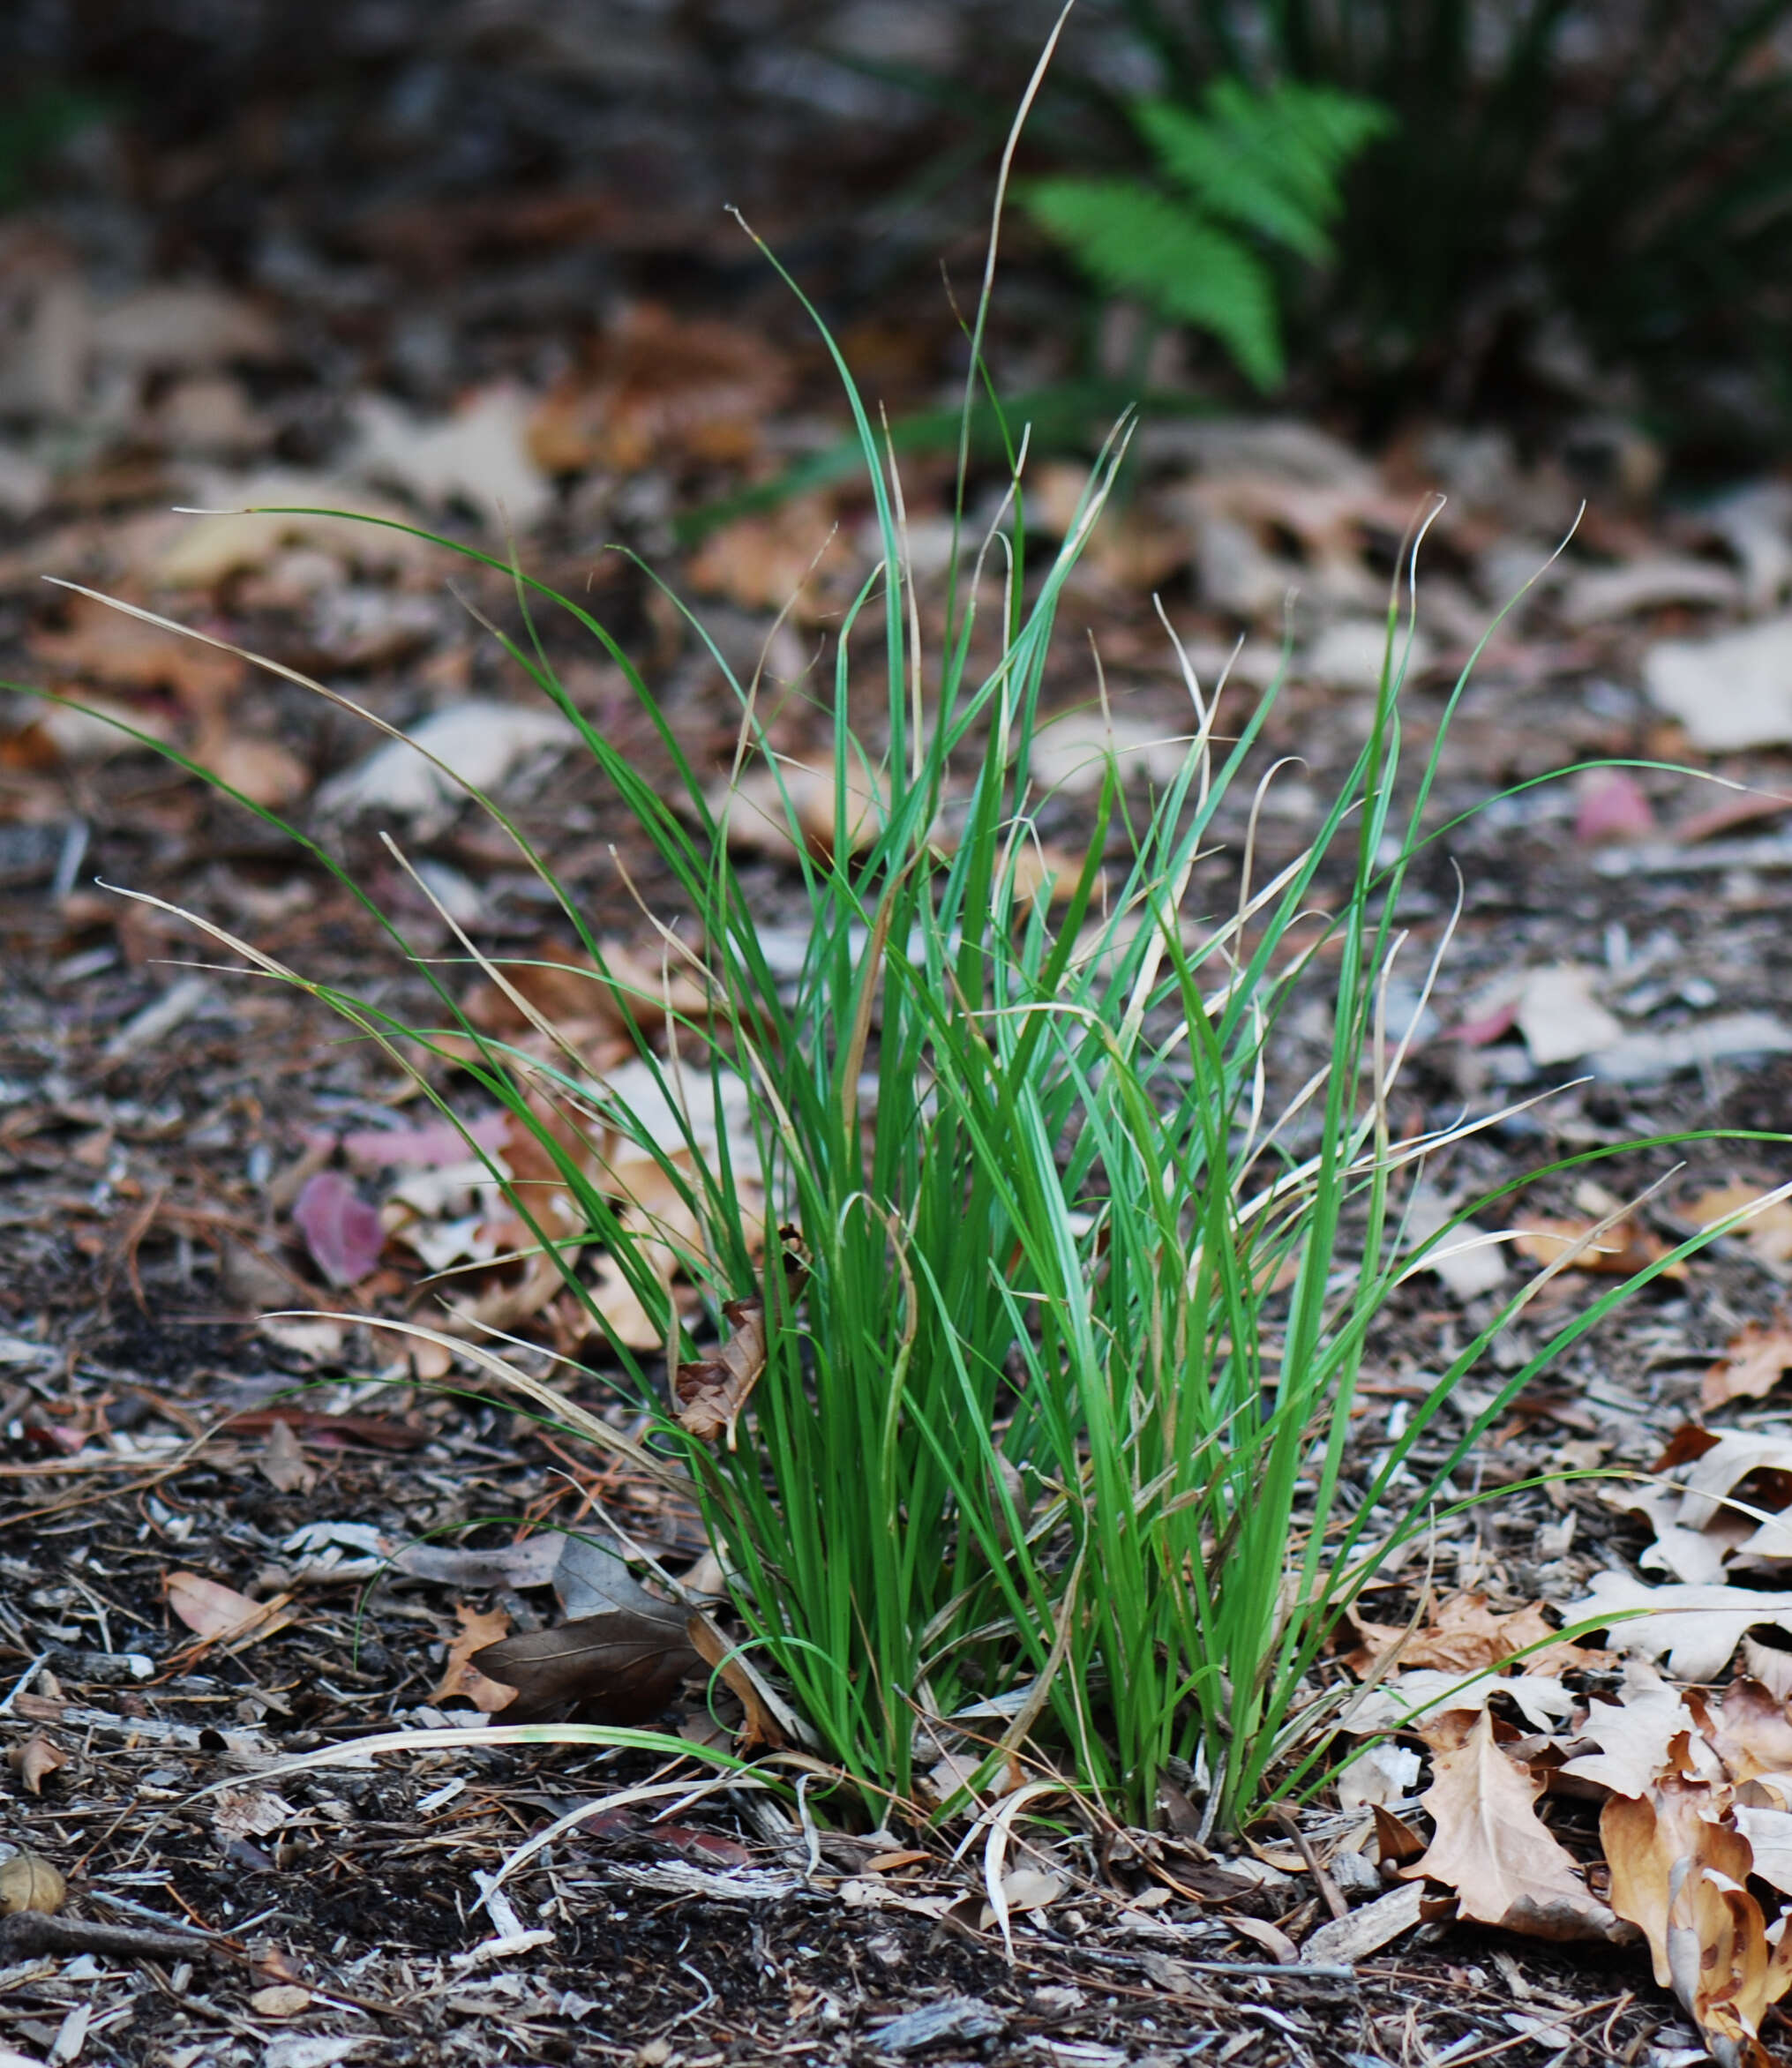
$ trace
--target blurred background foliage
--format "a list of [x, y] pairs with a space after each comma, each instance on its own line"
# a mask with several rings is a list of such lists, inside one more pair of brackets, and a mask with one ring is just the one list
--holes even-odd
[[[1641, 410], [1677, 443], [1758, 451], [1763, 436], [1784, 442], [1792, 407], [1792, 6], [1781, 0], [1127, 0], [1120, 14], [1156, 70], [1161, 94], [1192, 108], [1217, 76], [1251, 82], [1307, 81], [1365, 97], [1391, 120], [1345, 173], [1334, 264], [1293, 286], [1289, 315], [1295, 355], [1309, 356], [1310, 378], [1386, 416], [1423, 396], [1456, 413], [1487, 413], [1541, 386]], [[1126, 96], [1083, 94], [1105, 116], [1115, 156], [1137, 155]]]
[[[1642, 422], [1686, 464], [1725, 468], [1788, 446], [1792, 416], [1792, 0], [1081, 0], [1031, 131], [1021, 169], [1026, 217], [1008, 245], [1020, 322], [1074, 294], [1083, 372], [1159, 386], [1160, 337], [1189, 345], [1181, 378], [1224, 402], [1266, 393], [1374, 437], [1413, 411], [1538, 426], [1596, 408]], [[155, 264], [304, 293], [310, 254], [294, 224], [326, 221], [339, 257], [386, 233], [401, 205], [426, 212], [516, 188], [600, 196], [584, 257], [560, 266], [566, 304], [642, 291], [709, 301], [738, 290], [758, 264], [720, 212], [739, 201], [838, 318], [869, 312], [970, 261], [1007, 116], [1056, 10], [1045, 0], [351, 0], [319, 10], [292, 0], [13, 0], [0, 18], [0, 207], [70, 206], [71, 171], [127, 177], [154, 219]], [[1116, 366], [1103, 308], [1118, 301], [1145, 318], [1131, 362]], [[514, 254], [463, 233], [454, 254], [499, 268]]]

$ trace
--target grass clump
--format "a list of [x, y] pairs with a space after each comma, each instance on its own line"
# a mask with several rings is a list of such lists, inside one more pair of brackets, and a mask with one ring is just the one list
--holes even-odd
[[[1110, 757], [1080, 864], [1043, 874], [1036, 758], [1058, 603], [1122, 454], [1115, 440], [1063, 545], [1031, 587], [1017, 519], [966, 567], [946, 648], [927, 670], [894, 475], [873, 476], [885, 555], [842, 624], [832, 677], [834, 842], [818, 853], [784, 788], [810, 932], [795, 979], [779, 976], [730, 851], [729, 811], [659, 717], [649, 687], [582, 605], [553, 596], [622, 666], [678, 772], [668, 798], [576, 709], [529, 636], [506, 644], [568, 718], [679, 892], [690, 923], [662, 933], [665, 965], [702, 993], [665, 1023], [639, 975], [611, 970], [574, 899], [490, 798], [591, 954], [599, 985], [637, 1005], [638, 1068], [594, 1078], [569, 1046], [546, 1059], [472, 1028], [431, 965], [448, 1019], [418, 1026], [240, 947], [263, 969], [315, 993], [412, 1067], [446, 1113], [456, 1110], [417, 1051], [453, 1060], [536, 1135], [552, 1180], [510, 1183], [513, 1204], [607, 1335], [581, 1252], [602, 1247], [667, 1337], [667, 1376], [616, 1339], [616, 1361], [652, 1423], [636, 1446], [481, 1344], [467, 1352], [587, 1435], [695, 1490], [754, 1664], [792, 1705], [809, 1746], [874, 1811], [966, 1804], [1027, 1774], [1088, 1792], [1113, 1813], [1150, 1823], [1166, 1772], [1196, 1777], [1221, 1829], [1314, 1772], [1330, 1701], [1314, 1669], [1343, 1610], [1457, 1496], [1450, 1475], [1505, 1402], [1619, 1295], [1609, 1294], [1517, 1373], [1431, 1467], [1414, 1456], [1494, 1328], [1466, 1346], [1361, 1485], [1345, 1472], [1358, 1373], [1377, 1315], [1423, 1252], [1401, 1242], [1404, 1176], [1454, 1135], [1393, 1143], [1385, 1104], [1402, 1058], [1382, 1010], [1399, 898], [1436, 759], [1398, 808], [1402, 622], [1391, 611], [1389, 660], [1366, 740], [1306, 850], [1261, 885], [1246, 860], [1234, 902], [1203, 913], [1190, 885], [1259, 739], [1267, 696], [1230, 738], [1190, 670], [1187, 747], [1174, 778], [1141, 804]], [[1277, 1030], [1316, 990], [1333, 1026], [1329, 1062], [1276, 1105]], [[753, 684], [738, 683], [744, 750], [776, 772]], [[704, 1291], [704, 1320], [687, 1326], [668, 1289], [665, 1253]], [[871, 724], [850, 692], [866, 669], [884, 693]], [[526, 624], [550, 592], [519, 576]], [[555, 1188], [575, 1203], [571, 1229], [544, 1203]]]
[[[1203, 1791], [1211, 1827], [1235, 1827], [1271, 1795], [1316, 1779], [1330, 1705], [1321, 1655], [1346, 1607], [1458, 1497], [1451, 1475], [1503, 1405], [1620, 1294], [1573, 1320], [1427, 1464], [1443, 1405], [1500, 1323], [1466, 1345], [1361, 1481], [1346, 1471], [1359, 1373], [1376, 1317], [1427, 1248], [1403, 1240], [1402, 1188], [1446, 1135], [1395, 1143], [1386, 1110], [1403, 1052], [1383, 1010], [1404, 875], [1418, 847], [1436, 753], [1402, 786], [1400, 699], [1406, 621], [1390, 607], [1388, 659], [1363, 743], [1301, 855], [1258, 883], [1247, 835], [1240, 877], [1222, 910], [1203, 905], [1196, 873], [1250, 768], [1271, 699], [1233, 719], [1183, 663], [1188, 730], [1174, 776], [1142, 798], [1110, 753], [1080, 859], [1051, 868], [1042, 832], [1047, 683], [1063, 592], [1124, 455], [1124, 428], [1103, 454], [1068, 536], [1038, 573], [1028, 572], [1022, 457], [998, 524], [953, 561], [942, 633], [926, 651], [898, 476], [842, 365], [874, 498], [881, 554], [837, 630], [829, 682], [831, 840], [770, 745], [757, 682], [739, 682], [740, 760], [770, 773], [789, 826], [808, 930], [794, 976], [776, 957], [734, 862], [727, 821], [740, 805], [691, 762], [626, 653], [582, 605], [516, 574], [521, 629], [504, 643], [572, 724], [682, 908], [657, 918], [667, 996], [607, 961], [575, 899], [496, 802], [476, 792], [548, 887], [610, 995], [630, 1004], [637, 1064], [600, 1077], [471, 940], [468, 952], [533, 1018], [546, 1049], [480, 1033], [431, 963], [441, 1021], [416, 1025], [229, 940], [259, 967], [320, 997], [407, 1065], [446, 1113], [448, 1059], [535, 1136], [545, 1179], [506, 1181], [514, 1207], [615, 1350], [614, 1366], [650, 1420], [637, 1445], [480, 1342], [466, 1352], [582, 1434], [694, 1490], [724, 1574], [741, 1655], [795, 1713], [788, 1727], [873, 1816], [948, 1812], [1031, 1777], [1149, 1824], [1166, 1772]], [[668, 796], [582, 714], [555, 677], [535, 619], [544, 605], [566, 612], [621, 667], [676, 776]], [[665, 1338], [665, 1371], [615, 1335], [584, 1260], [601, 1249]], [[1302, 1087], [1278, 1093], [1278, 1032], [1316, 995], [1331, 1028], [1330, 1057]], [[667, 1256], [703, 1296], [694, 1318], [672, 1300]]]

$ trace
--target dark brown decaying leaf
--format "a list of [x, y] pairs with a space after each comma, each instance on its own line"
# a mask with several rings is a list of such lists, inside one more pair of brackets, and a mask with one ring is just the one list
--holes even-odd
[[727, 1302], [722, 1309], [733, 1331], [712, 1357], [679, 1365], [673, 1381], [679, 1421], [689, 1433], [705, 1442], [724, 1436], [731, 1449], [738, 1420], [766, 1365], [767, 1337], [764, 1301], [754, 1299]]
[[663, 1608], [608, 1611], [544, 1630], [514, 1635], [473, 1654], [469, 1663], [489, 1679], [517, 1689], [517, 1699], [504, 1711], [506, 1722], [529, 1722], [561, 1718], [575, 1708], [596, 1721], [620, 1725], [648, 1722], [664, 1708], [681, 1678], [701, 1661], [686, 1634], [686, 1612], [671, 1603]]

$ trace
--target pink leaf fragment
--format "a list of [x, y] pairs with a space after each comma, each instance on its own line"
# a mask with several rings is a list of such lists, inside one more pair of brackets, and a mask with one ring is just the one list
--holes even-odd
[[1480, 1047], [1496, 1041], [1511, 1030], [1516, 1023], [1521, 1000], [1516, 997], [1510, 1001], [1446, 1030], [1446, 1038], [1458, 1040], [1471, 1047]]
[[378, 1262], [385, 1239], [379, 1211], [359, 1195], [344, 1174], [331, 1169], [315, 1173], [303, 1187], [294, 1208], [294, 1219], [304, 1236], [311, 1258], [334, 1285], [349, 1286], [367, 1276]]
[[1648, 798], [1634, 776], [1623, 768], [1602, 768], [1585, 771], [1576, 781], [1575, 839], [1582, 845], [1599, 845], [1650, 838], [1656, 831], [1656, 820]]
[[505, 1146], [512, 1120], [508, 1113], [498, 1113], [471, 1123], [464, 1132], [444, 1120], [413, 1128], [353, 1130], [341, 1137], [341, 1148], [349, 1164], [357, 1170], [373, 1172], [389, 1168], [414, 1169], [443, 1167], [468, 1161], [480, 1150], [494, 1151]]

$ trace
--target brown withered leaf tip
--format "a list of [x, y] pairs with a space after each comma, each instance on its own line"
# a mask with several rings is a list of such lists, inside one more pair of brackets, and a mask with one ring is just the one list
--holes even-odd
[[765, 1367], [767, 1349], [765, 1306], [762, 1299], [728, 1301], [722, 1311], [732, 1331], [714, 1356], [678, 1366], [673, 1388], [680, 1425], [702, 1442], [724, 1436], [731, 1448], [737, 1423]]
[[[756, 1298], [726, 1302], [722, 1311], [732, 1332], [712, 1356], [679, 1365], [674, 1375], [673, 1391], [679, 1424], [701, 1441], [710, 1442], [724, 1436], [731, 1449], [739, 1420], [766, 1366], [768, 1345], [768, 1328], [764, 1300]], [[786, 1306], [793, 1306], [801, 1295], [807, 1274], [807, 1261], [799, 1230], [786, 1224], [779, 1229]]]

